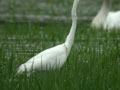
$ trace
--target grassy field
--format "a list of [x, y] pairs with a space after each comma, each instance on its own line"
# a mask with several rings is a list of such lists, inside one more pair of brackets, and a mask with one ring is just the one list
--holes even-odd
[[[72, 6], [73, 0], [51, 0], [53, 1], [47, 0], [0, 0], [0, 23], [1, 21], [14, 22], [29, 22], [43, 21], [53, 19], [51, 20], [56, 20], [56, 18], [56, 17], [60, 17], [57, 20], [64, 20], [69, 19], [71, 15], [70, 14]], [[102, 4], [102, 0], [80, 0], [77, 11], [78, 17], [79, 19], [86, 20], [91, 20], [91, 18], [97, 14], [100, 9]], [[112, 6], [110, 10], [111, 11], [116, 11], [120, 9], [120, 0], [112, 0]], [[42, 17], [42, 21], [41, 19]]]
[[110, 32], [100, 29], [101, 30], [96, 30], [89, 28], [89, 24], [88, 26], [86, 21], [84, 24], [79, 23], [78, 26], [75, 38], [75, 41], [70, 54], [64, 66], [59, 70], [43, 72], [39, 72], [35, 73], [29, 77], [26, 77], [26, 75], [16, 76], [15, 75], [17, 69], [21, 63], [23, 63], [41, 51], [53, 46], [63, 43], [69, 31], [70, 27], [70, 23], [57, 23], [51, 22], [51, 23], [21, 24], [11, 24], [5, 23], [0, 25], [0, 90], [120, 90], [120, 32], [116, 30], [113, 30]]

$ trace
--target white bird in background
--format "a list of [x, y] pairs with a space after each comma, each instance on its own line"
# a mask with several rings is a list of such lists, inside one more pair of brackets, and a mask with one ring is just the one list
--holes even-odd
[[28, 76], [31, 72], [33, 72], [37, 70], [44, 70], [42, 71], [47, 70], [61, 68], [66, 61], [71, 49], [72, 45], [74, 41], [74, 39], [77, 23], [77, 18], [76, 11], [78, 4], [79, 0], [74, 0], [71, 14], [72, 20], [72, 25], [69, 33], [66, 39], [65, 43], [58, 45], [49, 49], [45, 50], [33, 57], [29, 60], [23, 64], [18, 68], [17, 74], [21, 74], [25, 72], [27, 73]]
[[109, 0], [103, 0], [103, 4], [99, 12], [95, 18], [93, 20], [91, 26], [97, 28], [103, 27], [105, 29], [110, 29], [114, 28], [119, 29], [120, 27], [120, 11], [113, 12], [109, 12], [110, 10], [111, 5], [111, 1]]

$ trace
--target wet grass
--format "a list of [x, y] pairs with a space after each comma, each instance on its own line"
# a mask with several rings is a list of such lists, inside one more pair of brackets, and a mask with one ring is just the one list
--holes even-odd
[[75, 42], [73, 46], [70, 54], [64, 66], [59, 70], [43, 72], [38, 72], [33, 74], [29, 77], [26, 77], [26, 75], [16, 76], [15, 75], [17, 69], [21, 63], [23, 63], [41, 51], [53, 46], [63, 43], [69, 31], [70, 25], [71, 24], [65, 23], [51, 23], [45, 24], [47, 23], [25, 24], [10, 24], [6, 23], [0, 25], [0, 89], [3, 90], [119, 90], [120, 86], [119, 87], [120, 81], [120, 32], [116, 30], [117, 31], [113, 30], [110, 32], [101, 29], [97, 30], [90, 28], [85, 24], [87, 23], [83, 24], [79, 23], [76, 34], [75, 38]]

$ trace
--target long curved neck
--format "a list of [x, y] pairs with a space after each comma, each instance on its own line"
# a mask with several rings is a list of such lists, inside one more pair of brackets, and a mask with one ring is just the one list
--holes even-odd
[[110, 0], [104, 0], [101, 8], [98, 14], [98, 16], [102, 16], [107, 17], [108, 13], [109, 13], [110, 5]]
[[104, 22], [109, 12], [110, 6], [111, 6], [110, 3], [111, 5], [110, 0], [103, 0], [103, 3], [101, 8], [99, 12], [95, 18], [94, 19], [92, 23], [93, 24], [97, 24], [98, 22], [98, 25], [102, 25]]
[[68, 52], [69, 53], [71, 49], [72, 45], [74, 41], [74, 38], [77, 24], [77, 16], [76, 11], [78, 4], [79, 0], [74, 0], [72, 9], [71, 13], [72, 21], [72, 25], [69, 33], [66, 39], [65, 44], [67, 48]]

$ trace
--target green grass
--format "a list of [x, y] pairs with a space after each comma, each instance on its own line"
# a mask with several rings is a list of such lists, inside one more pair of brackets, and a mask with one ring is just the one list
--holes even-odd
[[70, 24], [66, 23], [49, 23], [23, 24], [9, 24], [5, 23], [0, 25], [0, 90], [120, 90], [120, 32], [118, 31], [113, 30], [110, 32], [101, 29], [99, 30], [95, 30], [90, 28], [86, 25], [87, 23], [82, 24], [80, 23], [79, 22], [75, 38], [75, 42], [73, 46], [70, 54], [64, 66], [59, 70], [43, 72], [37, 72], [33, 74], [29, 77], [26, 77], [26, 75], [16, 76], [15, 75], [17, 68], [23, 63], [41, 51], [56, 45], [63, 43], [65, 40], [65, 38], [69, 32]]
[[[73, 2], [73, 0], [51, 0], [53, 1], [47, 0], [20, 0], [22, 1], [16, 0], [0, 0], [0, 16], [3, 15], [8, 15], [8, 17], [0, 19], [0, 23], [1, 21], [18, 22], [27, 22], [31, 21], [31, 20], [35, 22], [31, 16], [31, 18], [25, 17], [29, 15], [37, 16], [35, 15], [40, 16], [50, 16], [52, 20], [55, 19], [54, 16], [56, 17], [60, 17], [60, 20], [62, 20], [62, 17], [60, 16], [64, 16], [68, 19], [71, 15], [70, 14]], [[91, 19], [91, 17], [96, 16], [96, 15], [100, 9], [102, 4], [102, 0], [90, 1], [91, 0], [86, 0], [84, 1], [80, 1], [78, 7], [77, 12], [79, 13], [77, 13], [79, 18], [81, 19], [87, 17], [86, 19]], [[119, 0], [115, 0], [112, 2], [112, 6], [110, 11], [118, 11], [120, 7], [120, 2]], [[17, 15], [19, 16], [16, 16]]]

